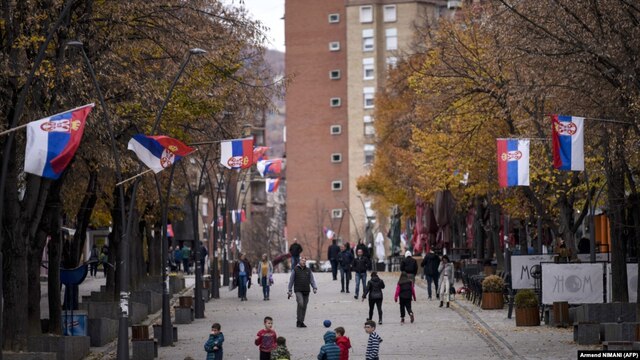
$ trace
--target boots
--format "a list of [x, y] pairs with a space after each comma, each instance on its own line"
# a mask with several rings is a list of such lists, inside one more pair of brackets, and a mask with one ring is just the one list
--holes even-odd
[[446, 307], [449, 308], [449, 302], [447, 302]]
[[443, 307], [443, 301], [440, 301], [440, 303], [439, 307]]
[[[412, 323], [414, 323], [414, 315], [413, 313], [409, 313], [410, 317], [411, 324]], [[447, 306], [448, 308], [448, 303]]]
[[404, 323], [404, 318], [401, 318], [401, 325], [405, 324]]

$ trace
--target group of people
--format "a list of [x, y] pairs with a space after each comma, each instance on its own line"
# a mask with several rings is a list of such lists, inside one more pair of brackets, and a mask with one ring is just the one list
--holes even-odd
[[[291, 354], [286, 345], [286, 339], [281, 336], [277, 336], [276, 332], [273, 328], [273, 317], [267, 316], [263, 320], [264, 328], [259, 330], [254, 340], [254, 344], [258, 347], [259, 355], [259, 360], [291, 360]], [[320, 348], [317, 358], [319, 360], [348, 360], [351, 347], [350, 339], [346, 336], [344, 327], [339, 326], [332, 330], [327, 330], [323, 336], [324, 343]], [[206, 360], [223, 360], [223, 349], [224, 337], [219, 323], [214, 323], [211, 327], [211, 331], [208, 339], [204, 345], [204, 349], [207, 354]], [[366, 360], [375, 360], [379, 359], [379, 350], [382, 340], [376, 332], [376, 323], [372, 321], [368, 320], [364, 324], [364, 330], [369, 335], [366, 347], [365, 356]], [[330, 320], [325, 320], [324, 324], [327, 328], [331, 326]], [[303, 258], [299, 260], [302, 262]]]
[[96, 277], [99, 265], [102, 265], [103, 269], [104, 276], [107, 277], [107, 271], [109, 263], [108, 262], [108, 246], [104, 244], [99, 252], [96, 244], [93, 244], [92, 248], [90, 251], [88, 263], [89, 265], [89, 272], [92, 277]]
[[[241, 253], [238, 260], [234, 264], [232, 277], [234, 283], [238, 289], [238, 297], [243, 301], [247, 301], [247, 289], [251, 288], [251, 282], [252, 268], [251, 264], [247, 259], [245, 254]], [[256, 265], [256, 270], [258, 277], [258, 284], [262, 287], [263, 299], [265, 301], [270, 300], [270, 288], [273, 283], [273, 274], [274, 268], [272, 262], [268, 260], [267, 254], [263, 254], [260, 261]]]

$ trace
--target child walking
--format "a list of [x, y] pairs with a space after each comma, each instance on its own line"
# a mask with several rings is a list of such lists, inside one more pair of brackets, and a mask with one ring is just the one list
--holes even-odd
[[411, 323], [415, 322], [414, 321], [414, 315], [411, 308], [411, 302], [413, 298], [414, 302], [416, 299], [415, 290], [413, 282], [409, 279], [406, 272], [402, 272], [396, 287], [396, 293], [395, 291], [394, 301], [397, 302], [400, 298], [400, 306], [401, 324], [404, 324], [405, 312], [405, 308], [410, 317]]
[[376, 328], [376, 324], [373, 320], [369, 320], [365, 322], [364, 328], [367, 334], [369, 334], [366, 350], [365, 359], [368, 360], [379, 360], [379, 350], [380, 344], [382, 340], [379, 335], [375, 332]]
[[336, 343], [336, 333], [333, 331], [327, 331], [323, 336], [325, 343], [321, 348], [319, 353], [317, 357], [318, 360], [340, 360], [341, 353], [340, 349]]
[[277, 341], [277, 346], [275, 350], [271, 352], [271, 360], [290, 360], [291, 358], [290, 352], [286, 346], [286, 339], [281, 336], [277, 338], [276, 343]]
[[371, 279], [368, 281], [363, 294], [362, 301], [364, 301], [369, 294], [369, 315], [367, 320], [372, 320], [374, 306], [378, 306], [377, 307], [379, 318], [378, 324], [382, 324], [382, 309], [381, 309], [383, 298], [383, 293], [382, 291], [385, 287], [383, 280], [378, 277], [377, 272], [371, 272]]
[[349, 360], [349, 350], [351, 346], [349, 337], [345, 336], [345, 329], [342, 327], [338, 327], [334, 330], [336, 334], [336, 343], [340, 349], [340, 360]]
[[207, 354], [206, 360], [223, 360], [223, 350], [222, 345], [224, 341], [224, 336], [221, 331], [221, 325], [218, 323], [213, 323], [211, 327], [211, 332], [207, 341], [204, 346], [204, 350], [208, 353]]
[[272, 329], [273, 325], [273, 319], [268, 316], [264, 318], [264, 329], [261, 329], [257, 334], [254, 343], [259, 347], [260, 353], [260, 360], [271, 360], [271, 352], [276, 349], [277, 345], [277, 336], [276, 332]]

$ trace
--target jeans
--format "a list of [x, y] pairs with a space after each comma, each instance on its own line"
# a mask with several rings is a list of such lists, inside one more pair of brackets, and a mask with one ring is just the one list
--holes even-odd
[[309, 293], [297, 292], [295, 292], [296, 299], [297, 303], [297, 321], [300, 322], [304, 322], [308, 302], [309, 298]]
[[246, 298], [247, 288], [247, 275], [239, 275], [238, 280], [238, 296], [242, 299]]
[[427, 284], [428, 296], [430, 300], [432, 297], [432, 291], [431, 287], [432, 281], [435, 285], [435, 289], [436, 293], [439, 291], [438, 284], [438, 278], [440, 278], [436, 275], [424, 275], [426, 276]]
[[291, 269], [295, 268], [295, 267], [299, 262], [300, 258], [299, 254], [298, 256], [293, 256], [292, 254], [291, 260], [292, 258], [291, 265]]
[[367, 272], [361, 273], [356, 272], [355, 275], [355, 282], [356, 280], [355, 289], [355, 296], [357, 297], [359, 293], [359, 287], [361, 281], [362, 283], [363, 293], [365, 288], [367, 279]]
[[332, 271], [333, 280], [337, 280], [338, 263], [337, 260], [333, 259], [331, 260], [330, 260]]
[[189, 263], [189, 259], [183, 259], [183, 263], [184, 271], [185, 273], [190, 274]]
[[265, 299], [269, 298], [270, 286], [268, 277], [264, 276], [262, 276], [261, 279], [261, 283], [263, 294], [263, 298]]
[[341, 266], [340, 268], [341, 286], [341, 288], [344, 292], [345, 288], [345, 281], [346, 283], [346, 291], [349, 292], [349, 283], [351, 276], [351, 272], [349, 271], [344, 270]]

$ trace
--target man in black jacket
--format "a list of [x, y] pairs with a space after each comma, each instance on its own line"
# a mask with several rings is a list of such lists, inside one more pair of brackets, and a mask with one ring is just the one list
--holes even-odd
[[294, 238], [294, 243], [290, 246], [289, 250], [292, 260], [291, 267], [292, 271], [299, 262], [300, 258], [300, 254], [302, 253], [303, 249], [299, 243], [298, 245], [297, 239]]
[[338, 256], [340, 252], [340, 247], [336, 244], [336, 240], [334, 239], [328, 249], [327, 257], [331, 264], [333, 280], [337, 280], [338, 262]]
[[367, 270], [371, 270], [371, 263], [369, 259], [364, 256], [362, 248], [357, 250], [357, 255], [353, 262], [353, 269], [355, 273], [355, 279], [356, 283], [355, 288], [355, 294], [354, 298], [358, 299], [359, 290], [360, 286], [360, 282], [362, 282], [363, 292], [366, 285], [367, 277]]
[[400, 271], [407, 273], [409, 279], [415, 284], [415, 278], [418, 272], [418, 268], [417, 261], [413, 259], [412, 255], [410, 251], [406, 251], [405, 256], [400, 265]]
[[310, 290], [313, 289], [314, 295], [317, 291], [317, 286], [312, 272], [306, 265], [306, 259], [303, 255], [296, 267], [292, 269], [288, 286], [288, 292], [289, 298], [292, 294], [292, 289], [295, 293], [297, 305], [297, 320], [296, 327], [307, 327], [304, 323]]
[[432, 248], [424, 258], [421, 265], [424, 269], [424, 274], [426, 278], [428, 286], [427, 287], [429, 300], [433, 299], [432, 298], [432, 294], [431, 285], [433, 281], [435, 285], [436, 298], [439, 298], [438, 289], [438, 278], [439, 276], [438, 271], [438, 267], [440, 263], [439, 257], [434, 253]]

